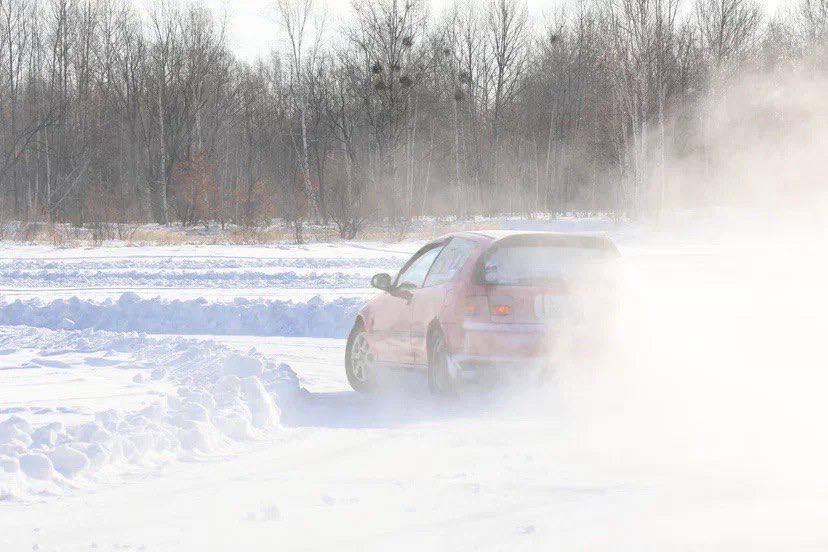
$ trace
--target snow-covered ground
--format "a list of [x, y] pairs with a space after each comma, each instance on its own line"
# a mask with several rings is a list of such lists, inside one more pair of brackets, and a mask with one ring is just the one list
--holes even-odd
[[431, 398], [421, 377], [405, 375], [375, 397], [351, 392], [343, 374], [344, 336], [356, 307], [373, 293], [366, 286], [372, 272], [395, 270], [418, 243], [297, 246], [63, 249], [7, 245], [0, 254], [0, 550], [456, 550], [825, 550], [828, 546], [828, 492], [824, 354], [825, 271], [816, 248], [752, 242], [714, 242], [616, 233], [630, 270], [636, 315], [624, 320], [629, 334], [623, 347], [588, 380], [564, 377], [552, 390], [509, 389], [483, 396], [476, 392], [451, 401]]
[[203, 334], [276, 335], [340, 337], [346, 334], [356, 309], [374, 292], [368, 286], [372, 274], [381, 271], [395, 272], [417, 244], [370, 244], [254, 247], [224, 246], [158, 247], [110, 247], [90, 249], [57, 249], [40, 246], [8, 246], [0, 255], [0, 325], [25, 325], [55, 329], [97, 329], [168, 334]]
[[306, 298], [316, 294], [331, 296], [364, 296], [371, 275], [379, 271], [396, 269], [413, 247], [409, 244], [355, 244], [350, 245], [278, 246], [265, 247], [212, 245], [165, 247], [114, 247], [58, 249], [44, 246], [9, 245], [0, 249], [0, 294], [8, 300], [34, 298], [42, 300], [77, 297], [84, 299], [116, 298], [127, 291], [144, 297], [185, 298], [204, 298], [212, 300], [232, 300], [238, 297], [257, 298]]
[[35, 299], [0, 304], [0, 325], [20, 325], [58, 329], [93, 329], [117, 331], [137, 331], [160, 334], [271, 335], [295, 336], [340, 337], [347, 335], [351, 322], [365, 298], [358, 297], [339, 297], [326, 300], [317, 295], [306, 301], [276, 300], [237, 298], [231, 302], [209, 301], [203, 298], [187, 300], [174, 300], [157, 298], [143, 298], [128, 291], [115, 300], [108, 298], [98, 301], [74, 297], [68, 300], [58, 299], [45, 303]]

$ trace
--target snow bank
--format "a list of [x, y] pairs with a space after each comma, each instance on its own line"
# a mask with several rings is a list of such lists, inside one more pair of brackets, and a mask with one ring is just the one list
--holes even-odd
[[367, 288], [374, 273], [381, 271], [396, 271], [406, 259], [406, 254], [392, 251], [373, 251], [345, 246], [333, 248], [322, 245], [307, 249], [239, 248], [223, 246], [200, 248], [147, 248], [55, 249], [12, 246], [4, 247], [4, 253], [0, 258], [0, 289], [33, 289], [42, 288], [75, 289], [195, 288], [208, 289], [344, 289]]
[[[0, 285], [7, 288], [36, 288], [46, 283], [61, 288], [106, 287], [123, 288], [164, 288], [168, 287], [189, 288], [261, 288], [265, 289], [282, 288], [308, 288], [327, 289], [368, 287], [373, 270], [347, 272], [337, 271], [333, 272], [301, 271], [276, 269], [272, 272], [250, 270], [221, 272], [213, 271], [170, 269], [127, 269], [113, 268], [109, 262], [100, 267], [90, 267], [88, 263], [75, 263], [78, 268], [73, 268], [72, 263], [44, 263], [15, 261], [11, 267], [9, 263], [0, 263]], [[49, 268], [49, 265], [61, 264], [56, 268]]]
[[96, 302], [77, 298], [61, 299], [46, 303], [36, 299], [8, 303], [0, 300], [0, 325], [21, 325], [54, 329], [92, 329], [116, 331], [135, 331], [159, 334], [189, 334], [331, 337], [345, 337], [350, 329], [356, 313], [363, 301], [355, 298], [341, 298], [327, 302], [317, 296], [306, 302], [256, 300], [239, 298], [229, 303], [209, 302], [204, 299], [186, 300], [144, 299], [133, 293], [124, 293], [119, 299]]
[[57, 331], [29, 328], [2, 328], [0, 332], [0, 349], [33, 349], [44, 355], [72, 352], [80, 355], [92, 353], [131, 353], [142, 370], [151, 372], [153, 385], [168, 392], [158, 392], [158, 399], [135, 411], [103, 410], [87, 415], [82, 421], [66, 425], [60, 420], [36, 423], [40, 409], [35, 407], [17, 407], [12, 415], [0, 418], [0, 500], [32, 493], [53, 493], [80, 486], [112, 472], [144, 470], [178, 459], [198, 458], [232, 451], [235, 443], [250, 441], [272, 436], [280, 430], [281, 409], [293, 401], [300, 390], [297, 376], [288, 365], [269, 362], [254, 350], [246, 354], [239, 354], [220, 344], [179, 338], [153, 338], [138, 334], [117, 334], [92, 330], [76, 331]]

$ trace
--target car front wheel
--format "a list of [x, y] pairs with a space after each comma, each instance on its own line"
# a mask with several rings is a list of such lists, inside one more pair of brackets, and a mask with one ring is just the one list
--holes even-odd
[[346, 350], [346, 373], [348, 381], [354, 390], [360, 392], [369, 392], [374, 390], [375, 386], [375, 378], [372, 365], [373, 359], [365, 330], [361, 324], [356, 324], [348, 338]]

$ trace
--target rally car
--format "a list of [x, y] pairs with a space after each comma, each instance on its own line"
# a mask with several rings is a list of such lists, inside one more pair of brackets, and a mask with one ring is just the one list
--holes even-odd
[[345, 359], [347, 379], [356, 391], [375, 390], [381, 371], [397, 369], [417, 370], [427, 374], [430, 389], [437, 394], [455, 394], [466, 382], [492, 379], [497, 374], [545, 373], [554, 366], [560, 334], [571, 334], [571, 327], [600, 318], [601, 312], [589, 312], [589, 304], [604, 306], [614, 290], [612, 273], [619, 253], [613, 243], [604, 236], [539, 232], [474, 231], [450, 234], [422, 246], [405, 264], [395, 277], [384, 273], [373, 276], [371, 286], [382, 291], [360, 310], [348, 338]]

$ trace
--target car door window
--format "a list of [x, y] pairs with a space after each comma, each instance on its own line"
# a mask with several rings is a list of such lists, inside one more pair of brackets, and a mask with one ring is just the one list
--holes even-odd
[[429, 270], [437, 257], [443, 249], [442, 243], [422, 253], [401, 272], [397, 278], [396, 287], [406, 289], [417, 289], [422, 287]]
[[453, 238], [442, 250], [432, 266], [426, 278], [424, 286], [429, 287], [440, 285], [449, 281], [462, 269], [474, 249], [475, 244], [467, 240], [459, 238]]

